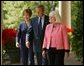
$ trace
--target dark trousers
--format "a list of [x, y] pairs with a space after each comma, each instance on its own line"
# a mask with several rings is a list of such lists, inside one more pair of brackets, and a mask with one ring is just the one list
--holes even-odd
[[30, 45], [29, 52], [29, 61], [30, 61], [29, 65], [34, 65], [34, 54], [33, 49], [33, 45]]
[[48, 65], [47, 55], [44, 59], [42, 56], [42, 53], [40, 52], [38, 53], [36, 53], [37, 64], [40, 65]]
[[22, 65], [28, 65], [28, 48], [24, 47], [26, 46], [21, 46], [20, 51], [21, 49], [21, 61]]
[[37, 63], [38, 65], [42, 65], [42, 54], [43, 53], [39, 52], [34, 53], [36, 54]]
[[47, 50], [48, 56], [48, 61], [49, 65], [64, 65], [64, 54], [65, 54], [64, 50], [57, 50], [54, 48], [49, 48], [51, 49]]

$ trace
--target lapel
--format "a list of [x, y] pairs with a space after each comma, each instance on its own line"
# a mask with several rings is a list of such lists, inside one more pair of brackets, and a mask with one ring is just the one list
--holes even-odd
[[38, 33], [38, 17], [35, 17], [34, 22], [34, 30], [37, 35]]
[[46, 24], [47, 26], [47, 21], [48, 21], [46, 17], [46, 14], [44, 20], [43, 30], [45, 30]]

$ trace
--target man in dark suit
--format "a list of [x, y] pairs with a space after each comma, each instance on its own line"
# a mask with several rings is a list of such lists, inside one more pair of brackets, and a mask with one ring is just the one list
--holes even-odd
[[[49, 24], [49, 17], [48, 16], [44, 14], [44, 6], [42, 5], [40, 5], [36, 7], [36, 17], [32, 18], [32, 20], [31, 24], [32, 28], [33, 32], [32, 30], [33, 34], [33, 38], [32, 36], [33, 42], [34, 52], [36, 56], [38, 66], [39, 65], [46, 65], [47, 63], [47, 59], [46, 58], [42, 58], [42, 46], [45, 32], [45, 27], [46, 29], [47, 24]], [[32, 54], [31, 55], [32, 57]]]

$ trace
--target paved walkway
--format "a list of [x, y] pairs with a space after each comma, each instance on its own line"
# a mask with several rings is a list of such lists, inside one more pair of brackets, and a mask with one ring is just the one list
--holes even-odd
[[[64, 64], [67, 65], [81, 65], [83, 64], [78, 61], [77, 60], [75, 57], [74, 53], [72, 52], [71, 52], [69, 57], [67, 58], [65, 55], [65, 60]], [[4, 64], [2, 65], [9, 65], [10, 61], [8, 61]], [[20, 63], [16, 63], [14, 64], [10, 64], [13, 65], [22, 65]], [[37, 62], [35, 60], [35, 65], [37, 65]]]
[[65, 65], [82, 65], [82, 63], [78, 61], [77, 60], [77, 59], [74, 54], [75, 53], [71, 52], [69, 57], [67, 58], [65, 55], [65, 63], [64, 61]]

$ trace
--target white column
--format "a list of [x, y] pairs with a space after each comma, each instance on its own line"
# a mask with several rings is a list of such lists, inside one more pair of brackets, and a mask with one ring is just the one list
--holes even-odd
[[61, 17], [61, 5], [62, 7], [61, 3], [63, 2], [59, 1], [59, 13]]
[[2, 64], [2, 28], [3, 16], [2, 4], [2, 0], [1, 3], [1, 66]]
[[68, 27], [71, 28], [71, 1], [59, 1], [59, 12], [62, 18], [62, 22]]

